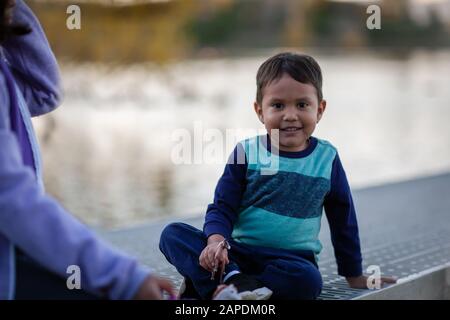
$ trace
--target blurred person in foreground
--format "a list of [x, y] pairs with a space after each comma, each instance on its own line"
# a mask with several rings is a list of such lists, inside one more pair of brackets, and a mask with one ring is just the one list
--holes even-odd
[[[72, 216], [56, 201], [46, 194], [43, 185], [39, 150], [30, 117], [39, 116], [52, 111], [60, 104], [61, 96], [58, 66], [41, 26], [31, 10], [22, 0], [0, 0], [0, 299], [163, 299], [163, 291], [174, 294], [171, 283], [152, 274], [149, 269], [141, 265], [133, 258], [113, 248], [101, 240], [87, 227]], [[66, 281], [71, 274], [66, 272], [71, 265], [79, 266], [81, 289], [69, 290]]]

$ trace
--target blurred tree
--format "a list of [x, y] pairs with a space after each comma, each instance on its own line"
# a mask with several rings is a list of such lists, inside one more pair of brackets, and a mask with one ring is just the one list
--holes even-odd
[[311, 0], [300, 1], [292, 0], [287, 0], [285, 6], [286, 14], [285, 29], [284, 27], [283, 42], [288, 46], [296, 47], [309, 44], [311, 40], [311, 23], [310, 14], [312, 9], [323, 4], [324, 0], [319, 0], [315, 1]]
[[193, 14], [195, 7], [195, 0], [171, 1], [170, 2], [152, 3], [124, 6], [106, 6], [94, 3], [83, 3], [79, 4], [82, 16], [81, 21], [81, 30], [67, 30], [66, 25], [66, 4], [57, 2], [44, 2], [30, 1], [30, 4], [40, 19], [45, 29], [50, 42], [58, 58], [66, 58], [71, 60], [88, 61], [117, 62], [125, 63], [150, 61], [163, 62], [183, 57], [191, 50], [191, 40], [186, 35], [180, 32], [188, 20]]

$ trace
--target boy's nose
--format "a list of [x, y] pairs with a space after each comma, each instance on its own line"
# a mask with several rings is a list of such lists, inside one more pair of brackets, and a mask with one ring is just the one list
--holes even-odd
[[286, 121], [295, 121], [299, 120], [298, 112], [292, 111], [287, 110], [284, 114], [283, 116], [283, 120]]

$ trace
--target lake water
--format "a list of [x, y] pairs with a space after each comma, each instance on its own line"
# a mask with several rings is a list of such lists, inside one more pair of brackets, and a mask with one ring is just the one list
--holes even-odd
[[[222, 59], [186, 61], [166, 66], [140, 65], [113, 68], [95, 64], [78, 65], [66, 63], [61, 66], [65, 93], [64, 104], [55, 113], [34, 120], [42, 148], [47, 191], [62, 202], [67, 209], [89, 225], [107, 228], [114, 228], [134, 225], [162, 216], [189, 216], [204, 213], [207, 205], [212, 199], [214, 189], [232, 147], [224, 145], [222, 153], [201, 155], [209, 163], [193, 164], [175, 164], [171, 157], [175, 144], [173, 133], [186, 131], [194, 133], [200, 125], [204, 130], [215, 128], [223, 133], [235, 129], [263, 129], [253, 112], [256, 69], [271, 52], [249, 57]], [[416, 51], [407, 56], [401, 57], [370, 53], [341, 54], [329, 55], [321, 53], [314, 54], [322, 67], [324, 78], [324, 96], [328, 103], [326, 112], [314, 135], [332, 142], [338, 149], [352, 188], [375, 185], [437, 173], [450, 171], [450, 51]]]

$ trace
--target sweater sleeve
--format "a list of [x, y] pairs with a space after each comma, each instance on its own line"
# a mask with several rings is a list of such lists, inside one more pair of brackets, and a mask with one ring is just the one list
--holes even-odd
[[15, 23], [29, 26], [32, 31], [28, 35], [11, 37], [2, 44], [3, 52], [8, 62], [13, 73], [18, 86], [24, 97], [30, 110], [32, 116], [40, 115], [49, 112], [59, 105], [62, 98], [59, 69], [54, 55], [50, 48], [49, 44], [42, 28], [37, 18], [23, 0], [17, 0], [13, 18]]
[[9, 106], [9, 95], [8, 97], [7, 92], [4, 88], [6, 88], [6, 82], [3, 76], [3, 74], [0, 74], [0, 88], [3, 88], [3, 89], [0, 90], [0, 130], [5, 129], [9, 129], [10, 127]]
[[230, 156], [224, 170], [223, 174], [219, 180], [215, 190], [213, 203], [209, 204], [207, 210], [203, 230], [207, 237], [213, 234], [219, 234], [229, 239], [233, 230], [233, 226], [237, 218], [239, 208], [241, 204], [241, 200], [246, 187], [246, 183], [247, 161], [245, 156], [245, 152], [240, 142], [235, 148], [233, 152]]
[[115, 249], [107, 243], [100, 239], [87, 227], [75, 218], [53, 199], [42, 192], [37, 183], [33, 171], [22, 163], [20, 152], [16, 137], [8, 130], [0, 128], [0, 233], [5, 236], [28, 255], [49, 270], [63, 277], [67, 277], [66, 271], [69, 265], [79, 265], [81, 272], [81, 286], [87, 291], [114, 299], [131, 299], [147, 275], [151, 272], [142, 266], [133, 258]]
[[352, 277], [362, 275], [362, 259], [356, 214], [350, 189], [345, 172], [337, 153], [333, 163], [331, 177], [331, 188], [324, 202], [324, 206], [327, 218], [330, 226], [331, 238], [338, 268], [339, 275], [347, 277]]

